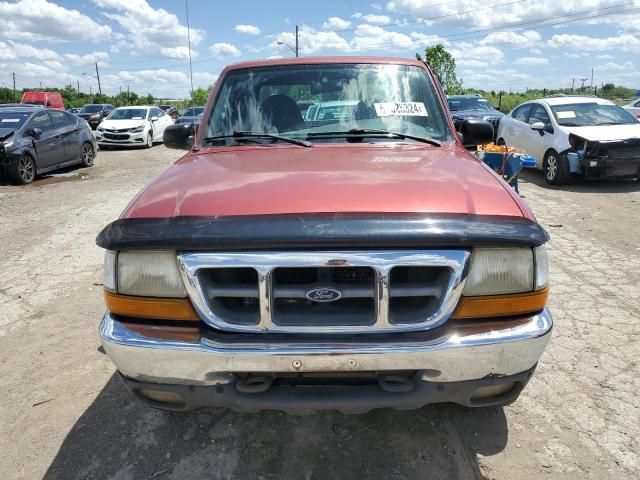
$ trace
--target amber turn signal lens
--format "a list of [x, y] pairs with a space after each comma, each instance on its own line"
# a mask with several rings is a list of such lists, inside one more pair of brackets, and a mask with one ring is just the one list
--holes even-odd
[[141, 318], [169, 320], [184, 321], [199, 321], [200, 318], [194, 309], [189, 299], [177, 299], [145, 297], [129, 296], [117, 295], [105, 290], [105, 302], [108, 310], [115, 314], [132, 317]]
[[546, 304], [548, 297], [548, 287], [538, 291], [516, 294], [488, 296], [461, 297], [458, 305], [451, 318], [454, 319], [471, 319], [480, 318], [513, 316], [534, 313], [543, 310]]

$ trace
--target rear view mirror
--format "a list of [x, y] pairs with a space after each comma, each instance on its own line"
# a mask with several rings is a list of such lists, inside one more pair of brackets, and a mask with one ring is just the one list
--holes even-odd
[[466, 119], [462, 124], [460, 128], [460, 133], [462, 137], [462, 142], [465, 147], [469, 147], [486, 144], [493, 141], [494, 133], [492, 124], [487, 121], [475, 119]]
[[164, 130], [163, 139], [164, 145], [168, 148], [189, 150], [193, 145], [195, 134], [194, 124], [190, 123], [185, 123], [181, 124], [176, 124], [170, 125]]

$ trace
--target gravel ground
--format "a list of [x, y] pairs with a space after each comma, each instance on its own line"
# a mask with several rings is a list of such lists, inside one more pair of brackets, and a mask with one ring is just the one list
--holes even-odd
[[520, 191], [551, 235], [552, 294], [549, 302], [557, 322], [554, 336], [531, 383], [517, 402], [509, 407], [471, 410], [451, 405], [439, 405], [408, 412], [381, 410], [351, 417], [329, 411], [302, 417], [277, 413], [241, 414], [218, 409], [175, 415], [151, 410], [133, 401], [116, 378], [112, 364], [101, 351], [96, 327], [103, 308], [100, 287], [102, 252], [94, 243], [95, 234], [118, 214], [141, 187], [181, 154], [158, 146], [146, 151], [101, 151], [93, 168], [68, 171], [68, 177], [48, 177], [23, 188], [0, 183], [0, 246], [0, 479], [144, 479], [259, 478], [263, 479], [382, 478], [623, 479], [640, 478], [640, 368], [640, 183], [630, 181], [577, 183], [560, 189], [546, 187], [539, 173], [528, 173]]

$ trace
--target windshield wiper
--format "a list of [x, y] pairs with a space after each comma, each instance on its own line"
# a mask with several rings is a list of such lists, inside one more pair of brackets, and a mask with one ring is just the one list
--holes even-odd
[[313, 147], [312, 143], [305, 140], [291, 138], [267, 133], [236, 130], [230, 135], [224, 135], [209, 137], [207, 137], [203, 140], [207, 142], [212, 142], [217, 140], [230, 139], [230, 138], [237, 139], [266, 138], [289, 143], [305, 147]]
[[418, 136], [381, 129], [363, 128], [354, 128], [346, 131], [324, 132], [310, 132], [307, 134], [307, 138], [319, 137], [344, 136], [376, 135], [392, 138], [408, 139], [429, 144], [440, 147], [443, 143], [431, 138]]

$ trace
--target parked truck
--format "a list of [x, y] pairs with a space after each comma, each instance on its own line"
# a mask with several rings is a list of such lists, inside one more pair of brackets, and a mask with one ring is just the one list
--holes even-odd
[[[360, 413], [380, 407], [417, 408], [429, 403], [452, 402], [471, 407], [503, 405], [516, 399], [531, 377], [552, 333], [552, 318], [546, 306], [548, 294], [547, 234], [517, 194], [498, 176], [464, 148], [489, 142], [494, 134], [490, 122], [467, 118], [456, 133], [444, 96], [428, 66], [415, 60], [341, 57], [281, 59], [240, 63], [226, 68], [217, 82], [196, 132], [192, 123], [169, 126], [163, 135], [166, 147], [186, 149], [187, 153], [141, 191], [118, 218], [100, 233], [96, 243], [105, 249], [104, 285], [107, 310], [100, 324], [101, 342], [131, 394], [153, 407], [174, 410], [215, 406], [244, 411], [271, 409], [300, 412], [329, 409]], [[305, 119], [297, 105], [336, 102], [357, 102], [349, 116]]]

